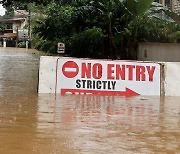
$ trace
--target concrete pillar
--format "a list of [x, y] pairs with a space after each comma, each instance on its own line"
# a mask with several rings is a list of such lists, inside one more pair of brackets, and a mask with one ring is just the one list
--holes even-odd
[[28, 43], [30, 42], [26, 41], [26, 49], [28, 49]]
[[162, 3], [165, 7], [165, 0], [162, 0]]
[[3, 47], [6, 47], [6, 39], [4, 37], [3, 42]]

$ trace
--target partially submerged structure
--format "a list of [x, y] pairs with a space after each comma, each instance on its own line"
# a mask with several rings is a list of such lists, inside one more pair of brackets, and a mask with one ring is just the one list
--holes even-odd
[[6, 46], [11, 47], [17, 46], [18, 41], [21, 40], [21, 41], [24, 40], [24, 41], [28, 40], [29, 36], [28, 34], [28, 30], [24, 28], [28, 27], [29, 13], [27, 11], [23, 10], [17, 10], [15, 11], [14, 12], [14, 16], [10, 17], [1, 17], [0, 19], [0, 23], [3, 24], [4, 24], [4, 29], [5, 30], [1, 31], [0, 40], [1, 38], [1, 44], [3, 41], [3, 46], [6, 47]]

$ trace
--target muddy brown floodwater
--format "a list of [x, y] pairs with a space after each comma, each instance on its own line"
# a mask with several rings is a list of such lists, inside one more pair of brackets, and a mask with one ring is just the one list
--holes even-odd
[[180, 154], [180, 97], [166, 97], [162, 98], [158, 97], [126, 97], [104, 96], [73, 96], [69, 95], [65, 96], [45, 94], [37, 94], [38, 72], [39, 58], [40, 54], [33, 50], [9, 48], [0, 48], [0, 154], [122, 154], [155, 154]]

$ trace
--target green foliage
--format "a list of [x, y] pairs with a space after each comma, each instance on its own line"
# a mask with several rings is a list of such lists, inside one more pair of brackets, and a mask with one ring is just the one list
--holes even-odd
[[50, 2], [52, 1], [49, 0], [1, 0], [1, 2], [0, 3], [4, 5], [2, 6], [7, 6], [5, 7], [10, 6], [17, 6], [17, 3], [22, 5], [23, 4], [33, 3], [34, 2], [38, 5], [43, 4], [41, 5], [46, 5]]
[[8, 6], [7, 8], [6, 6], [5, 17], [8, 17], [13, 16], [14, 12], [14, 9], [10, 6]]
[[38, 38], [37, 36], [36, 40], [37, 38], [36, 42], [34, 46], [34, 48], [40, 51], [43, 51], [49, 53], [53, 53], [53, 54], [57, 53], [57, 45], [58, 41], [56, 40], [51, 41], [49, 40], [43, 40], [42, 38]]
[[22, 4], [20, 5], [19, 6], [20, 7], [24, 4], [35, 3], [37, 5], [41, 5], [46, 6], [50, 3], [52, 2], [63, 5], [70, 4], [74, 3], [76, 1], [74, 0], [52, 0], [54, 1], [50, 0], [1, 0], [0, 3], [4, 5], [2, 6], [15, 6], [15, 7], [19, 5], [16, 4]]
[[153, 1], [154, 0], [145, 0], [147, 1], [141, 0], [125, 0], [121, 2], [123, 3], [123, 4], [126, 9], [130, 14], [131, 16], [135, 17], [141, 15], [143, 15], [150, 7]]
[[95, 58], [99, 57], [104, 58], [115, 58], [119, 57], [122, 59], [136, 59], [136, 54], [138, 42], [146, 41], [161, 42], [171, 42], [176, 40], [179, 41], [178, 34], [179, 28], [172, 18], [173, 14], [168, 8], [151, 0], [101, 0], [97, 1], [93, 0], [65, 0], [42, 0], [38, 1], [30, 0], [29, 1], [23, 0], [15, 0], [11, 1], [7, 0], [2, 2], [5, 5], [21, 3], [28, 4], [28, 7], [31, 11], [31, 23], [33, 43], [37, 49], [46, 51], [56, 53], [57, 49], [57, 42], [64, 42], [66, 45], [66, 52], [71, 55], [81, 57], [91, 57]]
[[[45, 41], [42, 39], [38, 37], [36, 38], [36, 42], [33, 41], [33, 44], [34, 48], [40, 51], [43, 51], [41, 47], [42, 47]], [[47, 50], [48, 49], [44, 50], [47, 51]]]
[[137, 9], [138, 7], [137, 11], [137, 15], [142, 15], [149, 10], [150, 7], [153, 1], [154, 0], [145, 0], [147, 1], [142, 0], [138, 0], [138, 5]]
[[[65, 6], [58, 5], [54, 3], [50, 3], [46, 8], [46, 14], [44, 18], [40, 18], [34, 23], [33, 30], [33, 35], [35, 34], [41, 39], [36, 43], [35, 48], [36, 48], [40, 50], [47, 51], [52, 53], [56, 53], [57, 51], [57, 43], [60, 42], [64, 42], [68, 44], [70, 44], [67, 42], [69, 42], [67, 38], [71, 39], [70, 38], [74, 31], [73, 25], [74, 23], [74, 19], [76, 14], [74, 12], [74, 7], [69, 5]], [[69, 47], [68, 45], [67, 48]]]
[[167, 22], [163, 20], [160, 20], [156, 18], [148, 18], [146, 19], [141, 19], [138, 34], [139, 39], [137, 40], [140, 42], [144, 41], [147, 42], [162, 42], [160, 43], [167, 42], [171, 42], [171, 37], [170, 39], [169, 34], [173, 33], [177, 30], [176, 25], [175, 23]]
[[25, 48], [26, 47], [26, 43], [23, 41], [24, 42], [19, 42], [18, 45], [19, 48]]
[[130, 33], [129, 29], [125, 28], [124, 30], [116, 33], [114, 37], [115, 44], [118, 45], [124, 38], [129, 39], [130, 39], [131, 35], [131, 31]]
[[47, 14], [45, 19], [37, 21], [37, 23], [35, 27], [33, 28], [33, 32], [37, 34], [44, 39], [52, 40], [55, 39], [59, 39], [63, 37], [64, 36], [68, 36], [72, 33], [73, 29], [72, 27], [73, 27], [74, 9], [72, 6], [64, 6], [56, 5], [55, 3], [51, 3], [47, 8]]
[[4, 30], [5, 25], [4, 24], [0, 24], [0, 32]]
[[83, 57], [100, 58], [102, 56], [101, 53], [100, 48], [101, 50], [103, 35], [102, 30], [99, 28], [91, 28], [93, 29], [88, 29], [78, 34], [74, 34], [71, 39], [72, 56]]
[[169, 35], [170, 39], [171, 37], [176, 43], [176, 41], [180, 43], [180, 30], [175, 32], [174, 33]]

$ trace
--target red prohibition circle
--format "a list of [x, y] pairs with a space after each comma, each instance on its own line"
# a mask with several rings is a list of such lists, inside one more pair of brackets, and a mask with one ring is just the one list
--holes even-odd
[[69, 61], [65, 62], [62, 68], [62, 72], [65, 77], [70, 78], [75, 78], [73, 77], [77, 76], [78, 72], [79, 72], [79, 68], [77, 64], [78, 63], [76, 63], [72, 61]]

